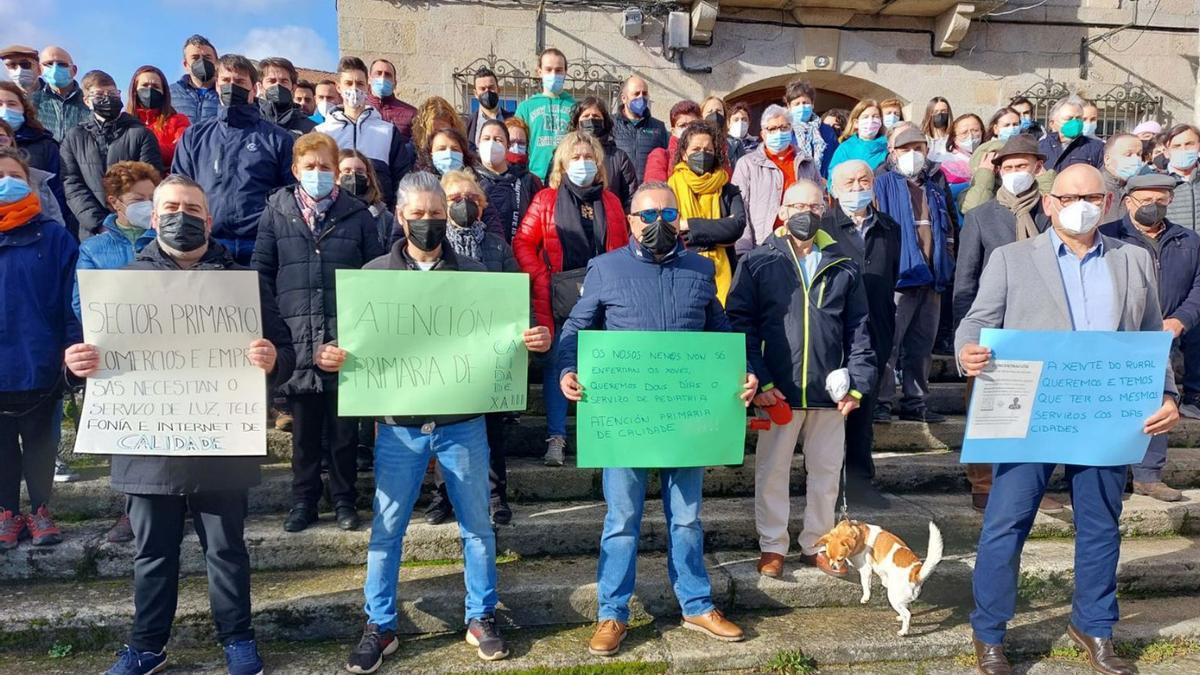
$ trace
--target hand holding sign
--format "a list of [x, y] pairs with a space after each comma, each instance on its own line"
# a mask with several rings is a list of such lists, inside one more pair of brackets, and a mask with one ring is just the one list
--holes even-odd
[[746, 407], [750, 405], [754, 398], [759, 385], [757, 377], [752, 373], [747, 373], [742, 392], [740, 396]]
[[991, 356], [991, 351], [986, 347], [981, 346], [977, 344], [966, 344], [960, 352], [959, 360], [967, 376], [974, 377], [978, 376], [987, 366]]
[[1169, 432], [1179, 422], [1180, 418], [1178, 407], [1174, 399], [1168, 396], [1164, 396], [1162, 406], [1144, 422], [1143, 433], [1151, 435], [1158, 435]]
[[323, 344], [319, 346], [315, 356], [314, 361], [318, 368], [327, 372], [334, 373], [338, 372], [345, 363], [348, 353], [346, 350], [338, 348], [334, 342]]
[[544, 326], [537, 326], [525, 330], [523, 334], [523, 341], [527, 349], [532, 352], [543, 353], [549, 351], [552, 343], [552, 338], [548, 328]]
[[70, 345], [66, 351], [64, 361], [66, 366], [75, 377], [85, 378], [89, 377], [98, 371], [100, 363], [100, 354], [99, 349], [92, 345], [81, 343]]
[[565, 397], [570, 401], [578, 402], [582, 400], [583, 396], [583, 388], [578, 379], [577, 373], [571, 372], [564, 375], [561, 380], [560, 386]]
[[277, 354], [274, 345], [266, 339], [260, 338], [250, 343], [248, 351], [248, 361], [254, 366], [261, 368], [265, 373], [270, 374], [274, 369]]

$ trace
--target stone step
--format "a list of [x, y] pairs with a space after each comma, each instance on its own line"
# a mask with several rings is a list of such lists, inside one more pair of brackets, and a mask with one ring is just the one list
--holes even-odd
[[[776, 609], [818, 610], [830, 613], [829, 625], [851, 643], [865, 635], [894, 637], [895, 616], [886, 606], [886, 591], [875, 581], [870, 608], [860, 608], [858, 583], [835, 580], [814, 569], [790, 564], [782, 580], [763, 579], [754, 570], [755, 553], [730, 552], [707, 556], [714, 604], [734, 612]], [[0, 623], [0, 648], [45, 649], [56, 641], [87, 649], [121, 644], [133, 613], [128, 581], [92, 580], [21, 585], [8, 590]], [[259, 641], [332, 639], [351, 640], [361, 631], [364, 567], [359, 565], [321, 570], [257, 572], [252, 581], [254, 624]], [[595, 556], [572, 558], [524, 559], [500, 564], [498, 578], [500, 622], [509, 628], [590, 624], [596, 615]], [[1178, 598], [1189, 598], [1194, 622], [1200, 589], [1200, 541], [1182, 538], [1125, 540], [1118, 575], [1118, 591], [1140, 598], [1155, 597], [1152, 605], [1143, 600], [1121, 603], [1126, 616], [1136, 621], [1138, 607], [1171, 606]], [[398, 591], [399, 632], [410, 634], [455, 631], [462, 626], [463, 599], [462, 566], [453, 564], [405, 568]], [[913, 634], [922, 638], [959, 629], [971, 604], [972, 555], [948, 556], [929, 579], [914, 613]], [[1024, 605], [1057, 607], [1070, 602], [1074, 550], [1070, 541], [1034, 541], [1027, 543], [1019, 591]], [[639, 562], [640, 574], [632, 607], [635, 621], [679, 615], [667, 575], [665, 555], [647, 552]], [[182, 578], [174, 631], [176, 645], [202, 644], [213, 640], [205, 576], [195, 575]], [[880, 660], [846, 653], [839, 661]], [[751, 636], [766, 637], [767, 631], [755, 630]], [[833, 623], [833, 616], [840, 616], [847, 623]], [[857, 626], [855, 635], [846, 634], [849, 626]], [[910, 640], [895, 640], [896, 648]]]
[[[957, 451], [940, 450], [921, 453], [875, 453], [876, 483], [883, 491], [903, 494], [924, 492], [966, 494], [968, 485]], [[600, 469], [577, 469], [570, 465], [574, 460], [569, 455], [566, 467], [547, 467], [534, 458], [513, 458], [508, 461], [508, 492], [510, 500], [522, 502], [603, 499]], [[54, 513], [61, 519], [80, 520], [116, 517], [123, 511], [124, 497], [111, 491], [107, 467], [98, 466], [80, 470], [86, 480], [56, 485], [53, 498]], [[291, 507], [291, 468], [285, 464], [271, 464], [263, 468], [263, 483], [249, 492], [250, 511], [257, 514], [284, 513]], [[707, 468], [704, 489], [706, 497], [753, 496], [756, 455], [748, 454], [741, 466], [717, 466]], [[1164, 472], [1164, 482], [1179, 488], [1200, 488], [1200, 448], [1171, 448]], [[792, 462], [791, 485], [794, 494], [803, 494], [805, 486], [804, 456], [798, 452]], [[360, 507], [369, 510], [374, 488], [374, 474], [359, 473]], [[1065, 491], [1061, 466], [1052, 478], [1051, 491]], [[651, 475], [648, 493], [657, 497], [659, 488], [657, 473]]]
[[[606, 507], [603, 501], [513, 503], [513, 523], [497, 530], [497, 551], [523, 556], [589, 556], [597, 554]], [[123, 577], [131, 574], [134, 544], [108, 544], [103, 537], [112, 519], [65, 525], [65, 542], [55, 547], [22, 546], [0, 557], [0, 579]], [[254, 568], [262, 571], [359, 565], [365, 562], [369, 537], [368, 527], [356, 532], [342, 532], [328, 517], [302, 533], [284, 533], [281, 515], [256, 515], [247, 520], [245, 536]], [[851, 517], [883, 526], [915, 545], [927, 537], [929, 519], [935, 520], [942, 532], [948, 552], [963, 553], [975, 550], [982, 516], [969, 506], [965, 495], [912, 494], [891, 496], [887, 510], [854, 508]], [[1124, 507], [1121, 520], [1125, 536], [1166, 536], [1200, 534], [1200, 490], [1189, 490], [1186, 501], [1170, 505], [1140, 496], [1130, 496]], [[737, 497], [705, 499], [702, 512], [707, 550], [714, 552], [757, 548], [753, 499]], [[429, 526], [418, 516], [409, 523], [405, 540], [405, 560], [417, 562], [461, 559], [461, 541], [456, 523]], [[660, 500], [647, 500], [640, 541], [643, 550], [665, 551], [668, 540]], [[1031, 536], [1043, 538], [1068, 538], [1073, 532], [1071, 510], [1055, 516], [1037, 515]], [[185, 572], [200, 572], [205, 568], [197, 539], [190, 535], [184, 540], [182, 567]], [[792, 535], [799, 535], [805, 497], [792, 498]]]

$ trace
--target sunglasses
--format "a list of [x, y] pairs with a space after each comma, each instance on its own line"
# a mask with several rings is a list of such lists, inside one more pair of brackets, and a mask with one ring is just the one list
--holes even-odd
[[675, 208], [665, 208], [661, 209], [647, 209], [634, 213], [641, 219], [644, 224], [651, 224], [657, 221], [660, 217], [667, 222], [675, 222], [678, 218], [679, 214], [679, 210]]

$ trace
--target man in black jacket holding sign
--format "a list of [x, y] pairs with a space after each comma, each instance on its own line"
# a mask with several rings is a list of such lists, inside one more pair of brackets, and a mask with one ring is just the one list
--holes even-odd
[[[120, 653], [109, 674], [138, 674], [156, 672], [165, 665], [167, 643], [177, 603], [181, 545], [186, 514], [190, 513], [206, 559], [211, 609], [231, 675], [256, 675], [263, 667], [255, 644], [250, 611], [250, 562], [243, 535], [248, 505], [248, 490], [262, 481], [259, 457], [178, 457], [114, 454], [111, 468], [112, 487], [129, 495], [128, 508], [137, 550], [134, 562], [134, 619], [129, 643]], [[212, 222], [205, 194], [199, 185], [185, 177], [177, 175], [166, 178], [155, 190], [153, 224], [158, 239], [146, 246], [128, 270], [243, 270], [224, 247], [209, 238]], [[294, 361], [290, 335], [278, 312], [275, 300], [260, 287], [263, 338], [252, 341], [247, 352], [250, 363], [267, 373], [275, 386], [291, 377]], [[67, 348], [65, 366], [77, 377], [90, 377], [99, 371], [101, 356], [98, 347], [80, 343]]]

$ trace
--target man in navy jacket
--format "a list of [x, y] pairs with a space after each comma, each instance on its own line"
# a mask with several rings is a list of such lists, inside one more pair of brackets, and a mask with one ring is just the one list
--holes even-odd
[[652, 117], [650, 109], [650, 99], [646, 80], [634, 74], [623, 85], [621, 96], [621, 104], [614, 115], [612, 137], [618, 148], [625, 152], [633, 162], [639, 184], [643, 180], [647, 159], [654, 148], [667, 148], [671, 137], [669, 132], [662, 121]]
[[1084, 135], [1082, 131], [1083, 122], [1082, 118], [1085, 101], [1077, 96], [1072, 95], [1057, 102], [1050, 111], [1049, 129], [1039, 142], [1039, 148], [1046, 157], [1046, 169], [1061, 171], [1072, 164], [1085, 163], [1102, 170], [1104, 166], [1104, 143], [1097, 139]]

